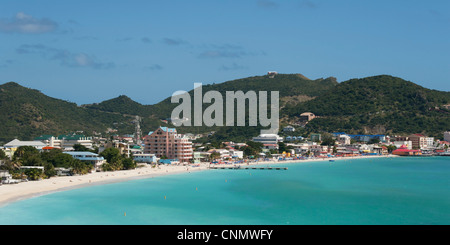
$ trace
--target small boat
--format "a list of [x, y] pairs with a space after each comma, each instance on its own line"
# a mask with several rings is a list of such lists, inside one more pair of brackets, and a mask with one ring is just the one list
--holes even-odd
[[329, 160], [329, 162], [335, 162], [335, 160]]

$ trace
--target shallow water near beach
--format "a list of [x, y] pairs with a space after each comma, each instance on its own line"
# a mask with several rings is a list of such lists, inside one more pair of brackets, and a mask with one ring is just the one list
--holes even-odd
[[450, 157], [397, 157], [395, 158], [379, 158], [296, 163], [277, 165], [275, 167], [288, 167], [288, 170], [212, 170], [164, 176], [89, 187], [59, 192], [15, 202], [0, 208], [0, 224], [12, 225], [17, 224], [33, 225], [38, 224], [61, 225], [96, 224], [131, 224], [136, 225], [163, 224], [228, 224], [232, 225], [311, 224], [450, 224]]

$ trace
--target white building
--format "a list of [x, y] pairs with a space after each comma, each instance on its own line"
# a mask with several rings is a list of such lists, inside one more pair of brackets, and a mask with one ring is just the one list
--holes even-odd
[[228, 158], [232, 156], [229, 150], [225, 149], [212, 149], [207, 152], [209, 153], [218, 153], [220, 154], [220, 158]]
[[394, 141], [393, 144], [397, 149], [401, 147], [403, 145], [405, 145], [407, 149], [411, 150], [412, 148], [412, 141]]
[[262, 134], [256, 137], [253, 137], [252, 141], [257, 142], [259, 142], [263, 144], [276, 144], [283, 141], [283, 138], [279, 136], [276, 134]]
[[42, 148], [47, 146], [46, 144], [40, 141], [21, 141], [17, 139], [15, 139], [5, 144], [2, 148], [4, 149], [0, 149], [4, 151], [6, 156], [8, 156], [11, 160], [15, 152], [19, 147], [24, 146], [31, 146], [37, 149], [38, 150], [42, 150]]
[[261, 134], [257, 137], [253, 137], [252, 141], [262, 143], [263, 145], [263, 150], [267, 151], [270, 150], [274, 149], [278, 149], [278, 142], [283, 142], [283, 137], [281, 137], [276, 134]]
[[13, 179], [11, 174], [6, 170], [0, 170], [0, 185], [3, 184], [13, 184], [21, 182], [19, 181], [21, 180]]
[[351, 137], [347, 135], [343, 134], [337, 136], [337, 140], [340, 144], [347, 145], [351, 144]]
[[93, 145], [93, 142], [92, 137], [87, 137], [83, 135], [61, 135], [57, 137], [50, 135], [43, 135], [36, 138], [35, 137], [35, 141], [38, 141], [43, 142], [48, 146], [53, 147], [60, 148], [64, 150], [73, 150], [73, 146], [77, 144], [79, 144], [91, 149], [92, 149]]
[[157, 158], [155, 154], [134, 154], [133, 156], [133, 160], [137, 162], [144, 163], [158, 163], [156, 162], [160, 159], [158, 158]]
[[433, 148], [435, 144], [434, 143], [434, 137], [426, 137], [425, 139], [427, 147], [429, 148]]
[[236, 158], [243, 158], [244, 154], [244, 152], [242, 151], [231, 149], [229, 150], [231, 157]]

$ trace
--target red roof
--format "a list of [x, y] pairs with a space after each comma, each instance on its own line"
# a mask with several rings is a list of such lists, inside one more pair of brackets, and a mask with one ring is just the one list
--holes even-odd
[[46, 147], [41, 148], [44, 150], [49, 150], [55, 148], [55, 147], [46, 146]]

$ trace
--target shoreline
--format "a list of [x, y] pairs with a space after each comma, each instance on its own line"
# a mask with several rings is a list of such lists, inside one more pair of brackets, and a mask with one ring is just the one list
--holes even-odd
[[[208, 170], [210, 166], [216, 166], [233, 165], [231, 164], [211, 164], [208, 162], [202, 162], [198, 167], [179, 165], [160, 165], [157, 167], [146, 166], [131, 170], [123, 170], [111, 172], [94, 172], [86, 175], [64, 176], [55, 177], [38, 181], [32, 181], [15, 184], [5, 184], [0, 186], [0, 208], [14, 202], [62, 191], [70, 190], [92, 186], [116, 183], [139, 179], [151, 178], [168, 175], [180, 174]], [[302, 160], [286, 160], [256, 161], [252, 161], [245, 163], [236, 164], [236, 165], [245, 166], [272, 164], [303, 163], [308, 162], [320, 162], [332, 160], [339, 160], [375, 158], [398, 157], [394, 155], [375, 155], [373, 156], [339, 157], [331, 158], [308, 159]]]

